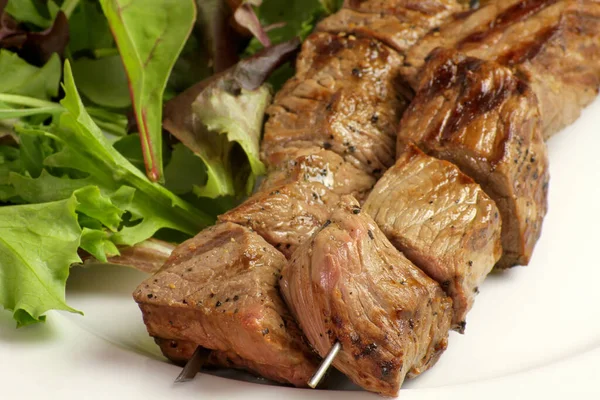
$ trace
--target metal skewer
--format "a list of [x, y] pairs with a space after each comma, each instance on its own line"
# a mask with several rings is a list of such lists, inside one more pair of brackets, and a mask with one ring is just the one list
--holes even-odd
[[207, 361], [211, 351], [200, 346], [198, 346], [192, 356], [188, 361], [180, 373], [175, 380], [175, 383], [179, 383], [191, 381], [197, 374], [203, 366]]
[[316, 388], [327, 372], [329, 368], [333, 362], [335, 358], [341, 349], [341, 344], [338, 342], [336, 342], [331, 349], [315, 373], [312, 377], [308, 382], [309, 387]]

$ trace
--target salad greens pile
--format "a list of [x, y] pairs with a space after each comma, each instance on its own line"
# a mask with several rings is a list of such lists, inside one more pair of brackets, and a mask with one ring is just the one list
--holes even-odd
[[214, 222], [216, 216], [237, 204], [252, 191], [257, 178], [266, 171], [258, 156], [264, 113], [274, 91], [293, 73], [289, 56], [299, 47], [297, 37], [304, 38], [320, 18], [338, 9], [339, 0], [0, 0], [0, 203], [0, 306], [11, 311], [19, 327], [43, 321], [49, 309], [79, 312], [66, 305], [65, 288], [70, 268], [90, 256], [103, 263], [131, 247], [157, 238], [177, 244]]

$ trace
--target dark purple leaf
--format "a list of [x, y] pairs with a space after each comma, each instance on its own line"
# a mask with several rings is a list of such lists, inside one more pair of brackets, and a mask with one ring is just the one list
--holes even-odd
[[44, 65], [49, 59], [53, 53], [57, 53], [60, 57], [64, 59], [64, 53], [69, 41], [69, 32], [68, 19], [61, 10], [57, 15], [52, 26], [46, 30], [41, 32], [31, 32], [26, 35], [26, 39], [23, 44], [19, 52], [21, 57], [33, 65], [40, 66]]
[[231, 72], [231, 78], [233, 82], [232, 89], [236, 91], [239, 87], [248, 90], [254, 90], [264, 83], [273, 71], [291, 58], [295, 53], [299, 47], [301, 42], [299, 38], [294, 39], [272, 46], [261, 51], [253, 56], [243, 60], [235, 66]]
[[164, 119], [168, 119], [177, 123], [190, 119], [191, 109], [191, 105], [205, 88], [216, 81], [220, 81], [221, 85], [231, 92], [236, 92], [243, 88], [247, 90], [254, 90], [261, 86], [267, 79], [272, 72], [292, 57], [297, 50], [300, 44], [300, 40], [296, 38], [265, 49], [252, 56], [242, 60], [232, 67], [227, 70], [212, 76], [196, 84], [174, 98], [170, 100], [165, 104]]
[[[265, 30], [262, 26], [253, 8], [251, 3], [242, 3], [234, 12], [234, 19], [241, 27], [245, 28], [255, 36], [261, 44], [265, 47], [271, 46], [271, 42]], [[261, 1], [256, 1], [253, 5], [260, 5]]]
[[209, 61], [215, 73], [223, 71], [235, 64], [238, 60], [238, 43], [243, 40], [242, 35], [236, 31], [230, 22], [233, 16], [232, 9], [222, 0], [196, 0], [198, 15], [196, 22], [196, 27], [194, 33], [198, 35], [205, 48], [208, 53]]
[[58, 13], [51, 27], [41, 32], [32, 32], [26, 30], [9, 15], [3, 11], [8, 0], [0, 0], [0, 48], [4, 48], [15, 52], [22, 58], [31, 64], [37, 66], [43, 66], [49, 60], [53, 53], [56, 53], [64, 59], [64, 53], [69, 40], [69, 34], [68, 19], [62, 11]]

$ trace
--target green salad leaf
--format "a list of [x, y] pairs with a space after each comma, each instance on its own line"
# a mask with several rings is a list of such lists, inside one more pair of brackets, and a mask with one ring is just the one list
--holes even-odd
[[167, 228], [189, 237], [213, 222], [213, 218], [157, 183], [153, 183], [136, 167], [114, 148], [87, 112], [76, 89], [69, 62], [65, 62], [63, 89], [66, 95], [61, 102], [62, 110], [55, 115], [52, 124], [35, 126], [19, 125], [15, 127], [20, 147], [0, 146], [0, 200], [26, 204], [0, 207], [0, 305], [12, 311], [19, 326], [43, 321], [46, 310], [55, 309], [76, 312], [65, 303], [64, 291], [70, 265], [79, 262], [78, 249], [84, 250], [103, 263], [120, 254], [119, 246], [132, 246], [150, 239], [160, 230]]
[[17, 172], [22, 170], [22, 162], [20, 159], [20, 152], [18, 148], [7, 146], [0, 146], [0, 202], [8, 202], [17, 196], [14, 188], [10, 183], [10, 172]]
[[[188, 235], [194, 235], [202, 228], [212, 223], [213, 219], [160, 185], [149, 181], [145, 175], [112, 146], [86, 111], [77, 93], [68, 61], [65, 65], [65, 76], [64, 87], [66, 95], [61, 103], [65, 110], [60, 116], [58, 127], [17, 127], [17, 132], [21, 138], [36, 136], [52, 140], [58, 150], [44, 158], [43, 167], [63, 172], [58, 176], [42, 172], [37, 178], [35, 172], [28, 170], [26, 174], [9, 174], [9, 180], [19, 197], [30, 203], [36, 203], [59, 200], [70, 196], [74, 191], [89, 186], [94, 186], [120, 210], [120, 216], [126, 210], [131, 216], [131, 224], [124, 226], [110, 235], [115, 244], [132, 245], [147, 239], [160, 229], [167, 228], [182, 232]], [[111, 223], [86, 210], [81, 211], [98, 220], [107, 227], [116, 230], [118, 218], [114, 218]], [[103, 206], [110, 210], [109, 203]], [[39, 164], [40, 156], [35, 157]]]
[[136, 190], [130, 211], [137, 218], [143, 219], [137, 225], [124, 227], [121, 231], [115, 234], [115, 244], [135, 244], [152, 236], [158, 229], [169, 228], [193, 235], [206, 226], [212, 223], [212, 219], [175, 195], [159, 184], [150, 182], [146, 177], [110, 144], [86, 111], [77, 93], [68, 61], [65, 65], [64, 87], [66, 95], [61, 104], [68, 110], [61, 115], [59, 127], [54, 134], [64, 145], [62, 150], [46, 159], [46, 165], [59, 168], [74, 169], [89, 175], [88, 179], [94, 179], [96, 184], [108, 191], [117, 191], [123, 184]]
[[164, 127], [205, 163], [207, 180], [204, 186], [193, 185], [193, 192], [200, 197], [217, 198], [215, 197], [247, 195], [251, 193], [257, 177], [265, 173], [265, 168], [259, 158], [259, 147], [265, 111], [271, 100], [271, 90], [264, 82], [272, 71], [288, 59], [295, 51], [299, 45], [299, 40], [292, 40], [266, 49], [252, 57], [242, 60], [234, 66], [220, 74], [199, 83], [168, 102], [165, 107]]
[[98, 51], [114, 50], [113, 53], [118, 55], [118, 50], [116, 50], [114, 40], [107, 20], [104, 16], [101, 6], [97, 0], [79, 0], [78, 6], [73, 11], [69, 19], [69, 26], [70, 38], [68, 47], [71, 53], [75, 56], [82, 53], [89, 57], [98, 56]]
[[6, 6], [5, 11], [18, 21], [31, 23], [41, 28], [47, 28], [51, 26], [53, 19], [49, 12], [48, 7], [42, 0], [9, 0]]
[[328, 14], [332, 14], [336, 12], [343, 6], [344, 0], [320, 0], [321, 3], [323, 7]]
[[162, 142], [162, 104], [163, 94], [171, 71], [192, 29], [196, 15], [194, 0], [181, 0], [177, 1], [167, 0], [101, 0], [102, 7], [120, 51], [121, 57], [128, 77], [134, 109], [144, 153], [147, 175], [154, 181], [161, 181], [163, 177]]
[[120, 58], [118, 55], [94, 59], [86, 57], [82, 57], [74, 61], [73, 66], [73, 71], [80, 93], [97, 105], [109, 108], [126, 108], [132, 105], [127, 77]]
[[18, 326], [24, 326], [45, 320], [44, 313], [51, 309], [79, 312], [65, 304], [65, 286], [71, 264], [81, 261], [76, 253], [80, 243], [81, 231], [77, 218], [76, 209], [78, 204], [76, 196], [67, 199], [50, 203], [0, 207], [0, 304], [6, 309], [11, 310]]
[[4, 49], [0, 50], [0, 71], [2, 71], [2, 79], [0, 79], [0, 93], [15, 94], [43, 99], [50, 99], [57, 96], [61, 77], [61, 64], [60, 59], [56, 53], [52, 55], [48, 62], [42, 67], [37, 67], [29, 64], [16, 54]]
[[[225, 195], [234, 195], [241, 192], [247, 195], [252, 192], [257, 176], [263, 175], [266, 171], [265, 167], [260, 160], [259, 151], [259, 146], [265, 109], [271, 101], [271, 93], [268, 87], [262, 86], [252, 91], [241, 89], [240, 93], [233, 94], [229, 92], [221, 85], [224, 81], [219, 81], [205, 89], [192, 104], [192, 112], [197, 116], [198, 120], [208, 131], [195, 136], [192, 149], [205, 163], [207, 167], [208, 180], [205, 187], [196, 187], [195, 192], [198, 196], [214, 198]], [[250, 164], [250, 173], [241, 171], [247, 160], [240, 162], [232, 157], [235, 153], [232, 148], [234, 144], [240, 145]], [[245, 181], [235, 182], [235, 178], [247, 176]]]

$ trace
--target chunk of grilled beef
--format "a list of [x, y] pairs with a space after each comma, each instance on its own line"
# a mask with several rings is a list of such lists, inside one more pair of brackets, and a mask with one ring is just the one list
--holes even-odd
[[282, 272], [281, 290], [286, 301], [314, 349], [323, 357], [337, 340], [343, 346], [333, 365], [364, 389], [390, 396], [396, 396], [406, 375], [416, 376], [433, 365], [447, 345], [447, 337], [452, 315], [452, 302], [435, 282], [429, 278], [393, 247], [371, 218], [360, 210], [360, 204], [350, 196], [344, 196], [340, 204], [333, 212], [330, 221], [308, 241], [299, 248]]
[[266, 191], [285, 184], [295, 182], [317, 182], [339, 195], [351, 194], [360, 199], [364, 198], [374, 185], [376, 180], [370, 175], [347, 162], [340, 156], [334, 152], [317, 147], [297, 149], [293, 148], [270, 154], [271, 167], [267, 176], [260, 187], [260, 191]]
[[513, 68], [519, 76], [530, 84], [539, 101], [545, 139], [578, 119], [582, 109], [594, 100], [600, 87], [600, 0], [492, 0], [477, 11], [457, 15], [453, 21], [426, 36], [407, 53], [405, 75], [413, 87], [417, 87], [420, 72], [432, 50], [439, 47], [454, 48], [470, 56], [493, 61]]
[[466, 322], [466, 315], [472, 305], [479, 286], [502, 255], [501, 239], [501, 221], [496, 205], [475, 182], [464, 174], [454, 165], [427, 155], [414, 146], [408, 145], [406, 150], [378, 182], [364, 204], [363, 210], [371, 216], [389, 240], [410, 260], [430, 277], [437, 281], [453, 300], [453, 328], [463, 333]]
[[331, 208], [339, 202], [339, 196], [328, 189], [322, 183], [297, 181], [272, 188], [267, 191], [259, 192], [236, 208], [220, 216], [218, 220], [232, 222], [249, 227], [286, 256], [290, 257], [297, 247], [313, 235], [316, 230], [327, 220]]
[[429, 155], [452, 162], [477, 182], [496, 203], [502, 218], [502, 243], [504, 254], [497, 265], [502, 268], [520, 264], [527, 264], [542, 228], [542, 222], [547, 210], [548, 164], [546, 147], [543, 141], [537, 99], [527, 84], [519, 79], [508, 69], [497, 64], [462, 55], [453, 50], [440, 49], [434, 52], [426, 68], [417, 95], [401, 121], [398, 136], [398, 155], [402, 156], [410, 143], [414, 143]]
[[454, 13], [464, 10], [463, 6], [455, 0], [346, 0], [341, 10], [320, 22], [316, 29], [333, 33], [344, 32], [376, 39], [399, 52], [403, 53], [416, 43], [418, 39], [422, 37], [432, 29], [438, 27]]
[[315, 359], [279, 294], [278, 285], [281, 269], [286, 262], [286, 258], [257, 234], [244, 227], [231, 223], [222, 223], [203, 231], [195, 237], [178, 246], [160, 271], [140, 284], [134, 293], [134, 298], [140, 306], [149, 334], [156, 338], [166, 356], [180, 362], [188, 359], [197, 345], [216, 351], [214, 360], [229, 358], [236, 367], [245, 368], [270, 379], [299, 386], [305, 386], [307, 381], [315, 370]]
[[403, 60], [400, 55], [376, 40], [320, 32], [310, 35], [304, 43], [297, 61], [296, 75], [284, 85], [267, 111], [269, 118], [265, 126], [265, 133], [262, 145], [262, 156], [267, 164], [273, 164], [269, 156], [284, 149], [321, 147], [334, 152], [356, 167], [375, 177], [380, 176], [384, 170], [393, 164], [395, 151], [395, 131], [399, 120], [408, 103], [408, 91], [398, 74]]

